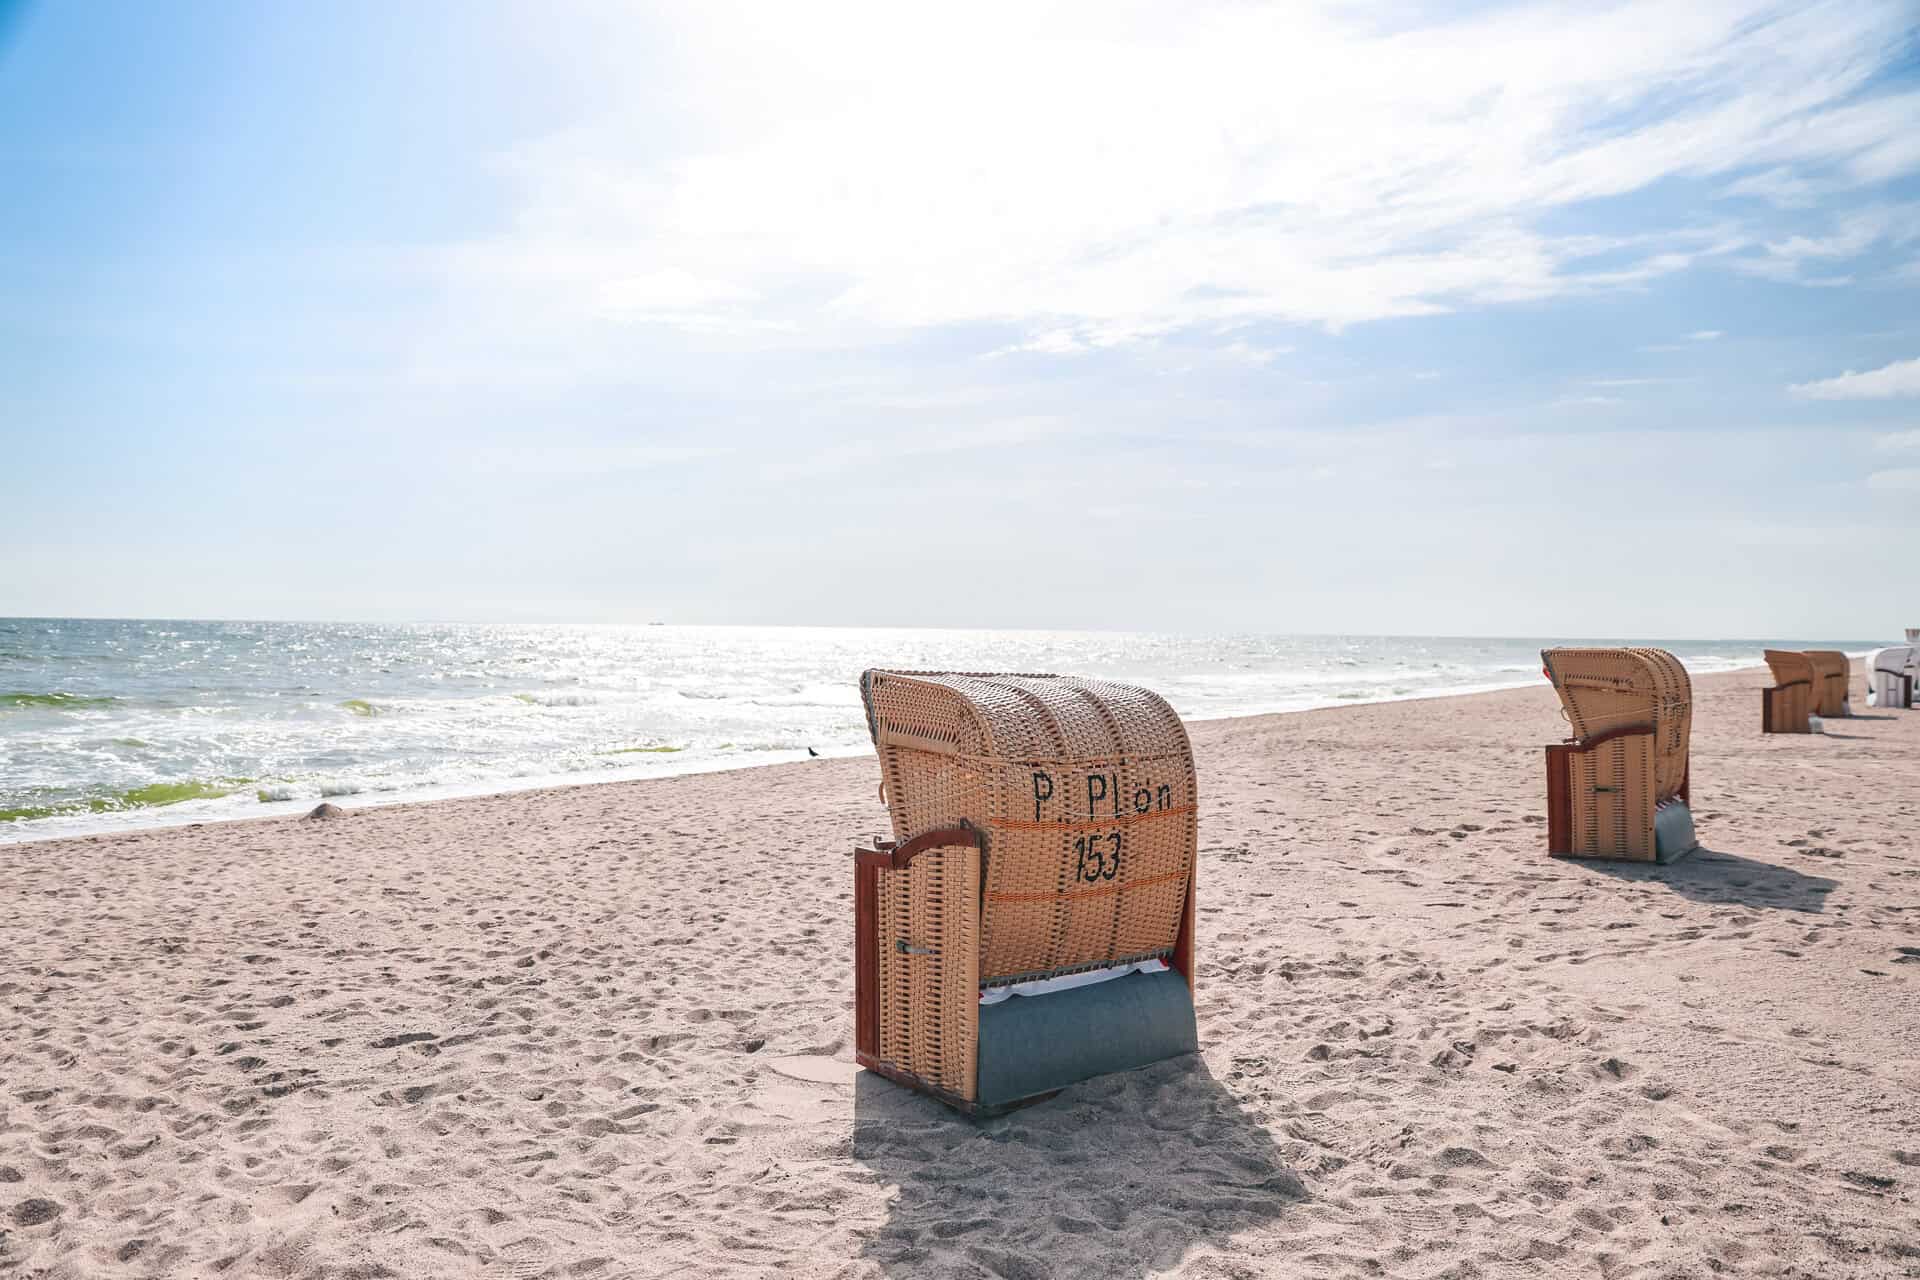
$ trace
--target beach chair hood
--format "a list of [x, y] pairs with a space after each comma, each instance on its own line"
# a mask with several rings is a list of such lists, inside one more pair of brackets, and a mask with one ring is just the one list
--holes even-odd
[[985, 833], [986, 849], [979, 949], [982, 982], [1013, 981], [1171, 953], [1197, 849], [1196, 787], [1190, 745], [1181, 719], [1157, 693], [1117, 683], [1055, 676], [868, 671], [861, 680], [896, 840], [964, 822]]

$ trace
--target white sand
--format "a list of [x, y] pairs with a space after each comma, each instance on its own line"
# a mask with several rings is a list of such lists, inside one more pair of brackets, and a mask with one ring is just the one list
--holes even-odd
[[1920, 713], [1870, 712], [1823, 737], [1760, 737], [1757, 672], [1698, 680], [1693, 793], [1706, 852], [1666, 869], [1545, 859], [1541, 744], [1563, 734], [1549, 689], [1201, 724], [1200, 1057], [1088, 1083], [1038, 1107], [980, 1125], [851, 1068], [850, 845], [885, 824], [870, 759], [367, 810], [345, 819], [215, 825], [0, 849], [0, 1276], [1088, 1276], [1579, 1277], [1920, 1276]]

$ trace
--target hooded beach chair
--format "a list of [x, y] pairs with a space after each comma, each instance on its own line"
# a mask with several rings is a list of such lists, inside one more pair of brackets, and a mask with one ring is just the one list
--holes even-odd
[[1817, 699], [1818, 677], [1813, 663], [1805, 652], [1764, 650], [1764, 658], [1775, 680], [1775, 686], [1763, 690], [1762, 733], [1818, 733], [1820, 725], [1813, 715]]
[[1566, 742], [1547, 746], [1548, 844], [1550, 854], [1666, 862], [1698, 847], [1690, 808], [1691, 679], [1677, 658], [1663, 650], [1647, 648], [1562, 648], [1542, 651], [1544, 668], [1560, 697], [1574, 736]]
[[1907, 644], [1882, 648], [1869, 655], [1866, 664], [1869, 706], [1905, 709], [1912, 707], [1914, 677], [1916, 664], [1916, 650]]
[[991, 675], [873, 670], [860, 682], [894, 834], [855, 851], [856, 1057], [860, 1065], [977, 1116], [1011, 1109], [1096, 1075], [1135, 1068], [1198, 1048], [1192, 985], [1197, 818], [1194, 761], [1183, 724], [1166, 702], [1152, 692], [1116, 683], [1042, 675]]
[[1815, 673], [1813, 713], [1822, 718], [1844, 717], [1851, 714], [1849, 697], [1850, 665], [1847, 655], [1839, 651], [1806, 651], [1806, 656], [1812, 664]]

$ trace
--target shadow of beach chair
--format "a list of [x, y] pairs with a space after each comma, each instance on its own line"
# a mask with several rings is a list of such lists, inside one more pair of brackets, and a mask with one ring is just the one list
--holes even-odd
[[1910, 645], [1883, 647], [1870, 654], [1865, 665], [1869, 706], [1890, 709], [1908, 709], [1912, 707], [1913, 687], [1916, 663], [1916, 650]]
[[[855, 1082], [852, 1154], [878, 1185], [892, 1189], [880, 1228], [862, 1232], [861, 1258], [884, 1276], [912, 1280], [939, 1277], [1020, 1280], [1136, 1280], [1187, 1273], [1196, 1258], [1246, 1250], [1246, 1232], [1305, 1216], [1310, 1193], [1258, 1111], [1212, 1074], [1202, 1055], [1188, 1054], [1137, 1070], [1102, 1077], [1075, 1088], [1072, 1106], [1027, 1108], [995, 1120], [972, 1121], [866, 1071]], [[1202, 1270], [1217, 1280], [1257, 1274], [1250, 1270]]]
[[1666, 862], [1698, 847], [1690, 809], [1691, 684], [1684, 666], [1669, 652], [1647, 648], [1559, 648], [1541, 652], [1546, 673], [1559, 694], [1574, 737], [1546, 748], [1549, 852], [1556, 855]]
[[1764, 658], [1775, 680], [1775, 686], [1763, 690], [1762, 733], [1809, 733], [1818, 731], [1818, 724], [1813, 718], [1817, 697], [1817, 678], [1815, 666], [1805, 652], [1764, 650]]
[[1195, 769], [1184, 726], [1163, 698], [1127, 685], [1052, 676], [875, 671], [862, 675], [862, 690], [894, 833], [856, 851], [856, 1057], [862, 1066], [977, 1116], [1005, 1111], [1096, 1075], [1137, 1067], [1197, 1048], [1192, 990], [1193, 880], [1197, 846]]
[[1806, 651], [1805, 655], [1812, 665], [1815, 678], [1814, 687], [1813, 714], [1822, 718], [1842, 718], [1851, 714], [1849, 691], [1850, 677], [1850, 661], [1843, 651]]

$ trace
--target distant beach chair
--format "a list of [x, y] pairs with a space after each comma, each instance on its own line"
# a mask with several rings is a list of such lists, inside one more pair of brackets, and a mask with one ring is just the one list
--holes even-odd
[[1841, 718], [1851, 714], [1849, 693], [1850, 665], [1847, 655], [1839, 651], [1806, 651], [1806, 656], [1812, 664], [1815, 675], [1813, 713], [1821, 718]]
[[1883, 647], [1869, 655], [1866, 664], [1868, 692], [1868, 705], [1883, 708], [1907, 709], [1913, 706], [1913, 686], [1916, 669], [1916, 649], [1909, 645]]
[[1814, 717], [1819, 679], [1814, 665], [1806, 653], [1794, 651], [1764, 650], [1764, 658], [1775, 680], [1775, 686], [1763, 690], [1762, 733], [1810, 733], [1820, 731], [1819, 721]]
[[1551, 854], [1667, 862], [1698, 847], [1690, 808], [1691, 686], [1685, 667], [1670, 652], [1648, 648], [1559, 648], [1541, 652], [1546, 673], [1559, 694], [1574, 735], [1568, 742], [1547, 746], [1548, 846]]
[[860, 1065], [978, 1116], [1039, 1100], [1084, 1078], [1138, 1067], [1198, 1048], [1193, 996], [1194, 876], [1197, 846], [1196, 775], [1184, 725], [1165, 701], [1149, 691], [1115, 683], [1042, 675], [994, 675], [873, 670], [863, 674], [861, 686], [894, 834], [855, 851], [856, 1057]]

